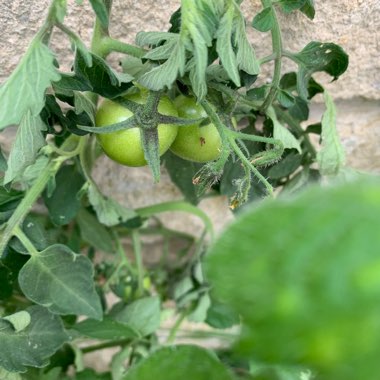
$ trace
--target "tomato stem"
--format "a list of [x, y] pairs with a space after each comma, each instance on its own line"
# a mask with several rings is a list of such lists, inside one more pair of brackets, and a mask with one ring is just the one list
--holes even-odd
[[[26, 193], [24, 197], [8, 221], [4, 230], [2, 233], [2, 238], [0, 244], [0, 257], [1, 257], [10, 239], [19, 232], [19, 227], [29, 213], [31, 208], [43, 191], [51, 178], [55, 176], [64, 161], [74, 156], [72, 154], [67, 156], [60, 156], [51, 160], [41, 172], [38, 178]], [[71, 135], [64, 143], [61, 149], [65, 150], [66, 147], [71, 147], [74, 141], [79, 145], [83, 144], [83, 139], [75, 135]], [[76, 148], [72, 152], [79, 153]]]
[[102, 51], [106, 56], [112, 52], [117, 52], [125, 54], [132, 56], [136, 58], [141, 58], [145, 55], [147, 51], [145, 49], [126, 43], [113, 38], [108, 36], [106, 36], [101, 39]]
[[261, 108], [263, 112], [272, 104], [276, 96], [277, 92], [280, 82], [281, 78], [282, 56], [282, 36], [276, 11], [273, 5], [271, 0], [262, 0], [262, 3], [265, 8], [271, 7], [274, 21], [272, 31], [271, 29], [272, 38], [273, 54], [275, 55], [274, 64], [274, 69], [273, 78], [270, 90]]
[[263, 183], [267, 190], [269, 196], [273, 197], [274, 196], [273, 192], [273, 188], [269, 182], [267, 180], [260, 172], [249, 160], [243, 153], [237, 144], [233, 136], [231, 134], [229, 137], [229, 141], [233, 149], [244, 165], [248, 167], [259, 180]]
[[186, 311], [183, 311], [176, 320], [173, 326], [170, 330], [169, 335], [166, 342], [168, 344], [173, 344], [174, 342], [179, 329], [182, 323], [185, 319], [188, 313], [187, 309]]

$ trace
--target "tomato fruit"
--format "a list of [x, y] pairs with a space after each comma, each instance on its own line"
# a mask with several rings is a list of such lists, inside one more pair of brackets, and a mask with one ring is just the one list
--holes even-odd
[[[221, 152], [222, 147], [220, 135], [215, 125], [211, 123], [204, 126], [200, 127], [200, 122], [192, 125], [180, 127], [177, 135], [170, 149], [174, 153], [181, 158], [192, 161], [202, 163], [217, 159]], [[196, 119], [198, 118], [207, 117], [207, 115], [203, 108], [198, 104], [194, 98], [181, 95], [175, 99], [174, 103], [180, 117], [188, 119]]]
[[[147, 163], [144, 157], [140, 128], [136, 128], [138, 127], [107, 134], [97, 134], [98, 140], [104, 151], [111, 159], [123, 165], [137, 167], [146, 165]], [[96, 126], [99, 127], [114, 124], [124, 121], [133, 116], [133, 112], [119, 104], [107, 99], [102, 102], [96, 114]], [[158, 124], [158, 130], [159, 150], [160, 156], [167, 151], [177, 135], [178, 127], [172, 124]], [[168, 97], [162, 97], [159, 102], [158, 106], [158, 110], [161, 114], [169, 116], [177, 116], [177, 110]], [[146, 102], [148, 94], [146, 93], [127, 95], [126, 99], [142, 104]]]

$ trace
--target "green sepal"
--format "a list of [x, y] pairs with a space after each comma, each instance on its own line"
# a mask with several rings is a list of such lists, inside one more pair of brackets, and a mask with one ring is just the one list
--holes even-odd
[[138, 126], [136, 121], [134, 117], [133, 117], [121, 122], [108, 125], [102, 127], [78, 126], [79, 129], [97, 134], [106, 134], [113, 133], [118, 131], [125, 130], [137, 127]]
[[141, 139], [143, 147], [144, 156], [152, 172], [153, 176], [155, 182], [158, 182], [160, 178], [160, 160], [159, 147], [158, 132], [157, 128], [147, 129], [140, 128]]

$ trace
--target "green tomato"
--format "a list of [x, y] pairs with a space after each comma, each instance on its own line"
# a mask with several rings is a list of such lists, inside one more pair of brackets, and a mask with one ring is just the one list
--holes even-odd
[[[199, 123], [187, 126], [182, 126], [179, 128], [177, 136], [170, 149], [174, 153], [181, 158], [192, 161], [202, 163], [217, 159], [221, 153], [222, 145], [220, 136], [214, 124], [210, 124], [200, 127], [200, 123]], [[174, 103], [177, 108], [179, 117], [189, 119], [193, 119], [207, 117], [206, 113], [200, 105], [196, 103], [195, 98], [186, 97], [181, 95], [175, 99]]]
[[[113, 160], [123, 165], [137, 167], [146, 165], [147, 163], [144, 157], [140, 128], [133, 128], [106, 134], [98, 134], [98, 140], [105, 153]], [[124, 121], [133, 116], [133, 112], [117, 103], [107, 99], [102, 102], [96, 114], [96, 126], [99, 127], [114, 124]], [[177, 135], [178, 127], [174, 125], [164, 124], [158, 124], [159, 155], [162, 155], [167, 151]], [[169, 116], [176, 116], [178, 115], [175, 107], [168, 97], [162, 97], [159, 102], [158, 106], [158, 110], [161, 114]], [[125, 96], [126, 99], [142, 104], [146, 103], [147, 97], [146, 93]]]

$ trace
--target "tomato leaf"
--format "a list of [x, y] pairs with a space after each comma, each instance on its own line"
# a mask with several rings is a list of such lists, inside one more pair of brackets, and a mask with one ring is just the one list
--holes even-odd
[[129, 370], [123, 380], [138, 380], [145, 379], [168, 380], [188, 379], [197, 380], [217, 379], [220, 380], [233, 380], [232, 375], [222, 363], [209, 351], [200, 347], [189, 345], [178, 345], [158, 349], [145, 359], [140, 362]]
[[272, 29], [274, 25], [275, 21], [272, 7], [266, 7], [268, 8], [264, 8], [261, 12], [256, 15], [252, 21], [252, 26], [259, 31], [264, 32], [266, 32]]
[[36, 159], [38, 151], [46, 144], [42, 131], [46, 131], [46, 126], [38, 115], [33, 117], [30, 110], [27, 110], [22, 119], [17, 131], [16, 138], [12, 145], [11, 152], [8, 159], [7, 168], [4, 178], [4, 184], [9, 183], [23, 172], [25, 168], [34, 163]]
[[79, 226], [82, 238], [86, 242], [97, 249], [104, 252], [114, 252], [114, 248], [113, 239], [110, 233], [98, 220], [95, 216], [86, 210], [82, 208], [79, 212], [77, 218], [77, 222]]
[[175, 155], [169, 151], [165, 154], [164, 159], [164, 164], [168, 172], [171, 179], [174, 183], [181, 191], [185, 198], [187, 200], [193, 204], [197, 204], [199, 200], [196, 189], [192, 182], [193, 177], [200, 169], [201, 165], [188, 160], [184, 160]]
[[228, 228], [214, 245], [206, 258], [206, 272], [216, 295], [241, 315], [245, 326], [239, 347], [246, 354], [272, 364], [284, 363], [309, 366], [327, 379], [356, 379], [366, 374], [367, 379], [376, 378], [378, 370], [380, 327], [377, 321], [379, 310], [378, 298], [380, 294], [378, 246], [380, 246], [380, 236], [378, 232], [378, 216], [380, 212], [380, 184], [377, 179], [361, 178], [355, 181], [328, 188], [312, 187], [297, 197], [285, 199], [269, 200], [259, 206], [255, 205], [244, 213]]
[[348, 67], [349, 57], [341, 47], [333, 43], [324, 43], [313, 41], [308, 44], [301, 52], [293, 55], [294, 59], [298, 63], [299, 67], [297, 75], [297, 84], [298, 92], [302, 98], [307, 99], [308, 93], [307, 89], [310, 78], [313, 73], [322, 71], [330, 74], [333, 78], [335, 80], [346, 71], [347, 67]]
[[94, 208], [96, 212], [98, 218], [101, 223], [107, 226], [111, 226], [122, 223], [135, 218], [137, 215], [132, 209], [128, 209], [124, 207], [119, 204], [114, 200], [106, 197], [102, 194], [100, 192], [94, 184], [90, 184], [88, 190], [88, 194], [89, 200], [91, 204]]
[[[87, 59], [80, 50], [77, 50], [74, 64], [75, 76], [71, 77], [66, 75], [64, 78], [64, 83], [66, 89], [79, 90], [85, 88], [102, 96], [110, 99], [119, 96], [128, 90], [132, 85], [133, 77], [127, 74], [122, 74], [115, 71], [100, 57], [91, 53], [92, 60], [92, 64], [90, 67], [87, 63]], [[62, 87], [62, 82], [57, 84], [58, 87]]]
[[239, 315], [226, 304], [212, 298], [211, 299], [211, 304], [207, 312], [207, 317], [205, 322], [212, 327], [219, 329], [224, 329], [229, 328], [240, 323], [240, 319]]
[[219, 27], [217, 33], [217, 38], [216, 49], [219, 55], [222, 64], [229, 76], [235, 84], [236, 86], [240, 86], [240, 79], [239, 75], [237, 62], [235, 54], [232, 43], [233, 24], [235, 15], [234, 9], [234, 5], [231, 3], [227, 10], [220, 21]]
[[[184, 75], [186, 62], [186, 50], [193, 51], [193, 58], [191, 64], [188, 64], [188, 68], [191, 72], [193, 88], [198, 98], [204, 97], [207, 91], [205, 80], [205, 73], [208, 62], [208, 47], [211, 47], [213, 38], [217, 25], [217, 16], [222, 10], [221, 4], [216, 2], [209, 2], [205, 0], [182, 0], [181, 5], [181, 21], [179, 34], [169, 33], [157, 33], [159, 40], [166, 40], [165, 44], [158, 47], [146, 56], [155, 58], [162, 56], [169, 56], [166, 62], [143, 75], [139, 80], [142, 85], [152, 90], [157, 91], [165, 87], [170, 88], [173, 82], [177, 79], [178, 75]], [[151, 44], [155, 44], [152, 40], [152, 34], [143, 34], [137, 41], [140, 45]], [[151, 39], [141, 40], [147, 36]], [[178, 41], [174, 44], [174, 38]]]
[[138, 81], [143, 86], [155, 91], [159, 90], [166, 87], [170, 88], [172, 84], [177, 78], [178, 74], [183, 75], [185, 66], [185, 49], [183, 45], [178, 41], [178, 43], [174, 45], [175, 44], [170, 43], [170, 47], [172, 48], [172, 52], [170, 56], [166, 62], [154, 68], [141, 76]]
[[19, 284], [24, 294], [33, 301], [48, 308], [52, 312], [65, 315], [74, 314], [85, 315], [95, 319], [102, 319], [102, 310], [99, 297], [95, 290], [93, 279], [93, 267], [89, 259], [85, 256], [76, 254], [64, 245], [56, 244], [32, 256], [19, 273]]
[[245, 22], [239, 7], [235, 3], [231, 3], [227, 8], [219, 24], [216, 34], [217, 41], [216, 44], [216, 48], [224, 68], [229, 77], [234, 83], [236, 86], [240, 86], [240, 76], [239, 69], [250, 75], [255, 75], [259, 73], [260, 69], [253, 50], [247, 38], [245, 28]]
[[96, 14], [96, 16], [99, 20], [101, 24], [104, 28], [108, 28], [109, 22], [109, 13], [106, 5], [104, 1], [105, 0], [90, 0], [91, 5], [93, 9]]
[[[53, 55], [49, 48], [40, 41], [38, 36], [32, 42], [24, 56], [15, 70], [4, 84], [0, 88], [0, 130], [12, 124], [18, 124], [26, 117], [30, 119], [37, 117], [44, 105], [45, 90], [51, 85], [51, 82], [59, 80], [60, 76], [57, 71], [53, 63]], [[30, 116], [24, 116], [28, 113]]]
[[139, 337], [139, 333], [127, 324], [122, 323], [114, 320], [106, 316], [102, 321], [99, 321], [91, 319], [87, 319], [73, 326], [73, 329], [77, 331], [81, 334], [88, 337], [96, 339], [103, 339], [107, 340], [132, 338], [131, 339]]
[[320, 150], [317, 155], [317, 159], [320, 169], [322, 175], [336, 175], [345, 163], [345, 153], [338, 135], [336, 124], [336, 110], [334, 102], [330, 94], [326, 90], [324, 96], [326, 106], [326, 110], [322, 118], [322, 130], [321, 135], [322, 145]]
[[298, 169], [301, 164], [302, 160], [302, 156], [293, 151], [285, 157], [279, 162], [273, 166], [269, 169], [268, 174], [269, 178], [275, 179], [279, 179], [288, 176]]
[[94, 103], [87, 97], [83, 94], [81, 92], [75, 91], [74, 90], [74, 95], [75, 113], [78, 115], [84, 113], [88, 116], [91, 121], [92, 125], [95, 125], [95, 111], [96, 111]]
[[275, 113], [272, 107], [269, 107], [267, 113], [273, 124], [273, 138], [280, 140], [283, 144], [285, 149], [290, 149], [294, 148], [298, 150], [299, 153], [302, 153], [300, 143], [292, 133], [284, 126], [279, 122]]
[[302, 8], [300, 9], [302, 13], [304, 13], [307, 17], [311, 19], [311, 20], [314, 19], [315, 13], [314, 0], [306, 0], [306, 1]]
[[137, 300], [129, 304], [122, 309], [116, 312], [111, 316], [118, 322], [127, 325], [135, 331], [142, 337], [152, 334], [157, 330], [160, 324], [160, 301], [158, 297], [146, 297]]
[[53, 192], [49, 197], [45, 192], [44, 201], [49, 211], [50, 218], [55, 225], [65, 225], [75, 218], [81, 205], [80, 201], [78, 198], [78, 194], [84, 183], [84, 178], [78, 171], [75, 165], [65, 165], [58, 172], [55, 179], [56, 185]]
[[285, 108], [289, 108], [295, 105], [296, 101], [293, 95], [286, 91], [281, 89], [280, 88], [277, 92], [277, 99], [280, 104]]
[[280, 0], [279, 3], [279, 4], [284, 12], [289, 13], [295, 10], [297, 10], [301, 8], [305, 5], [306, 1], [307, 0]]
[[20, 374], [19, 373], [11, 372], [8, 371], [1, 367], [0, 368], [0, 378], [4, 380], [23, 380]]
[[29, 313], [25, 311], [20, 311], [5, 317], [3, 317], [3, 320], [6, 320], [10, 322], [16, 333], [17, 333], [25, 329], [29, 325], [31, 321], [31, 317]]
[[69, 339], [65, 332], [61, 321], [59, 317], [51, 313], [46, 309], [40, 306], [33, 306], [26, 309], [23, 313], [28, 313], [30, 317], [30, 321], [28, 325], [20, 331], [15, 330], [13, 325], [5, 318], [0, 319], [0, 337], [2, 348], [0, 351], [0, 364], [5, 370], [13, 372], [25, 372], [28, 366], [38, 367], [42, 367], [48, 364], [48, 359], [61, 345]]
[[237, 62], [239, 69], [245, 72], [250, 77], [249, 81], [253, 81], [257, 78], [254, 77], [260, 72], [260, 66], [253, 49], [251, 44], [248, 40], [246, 32], [246, 28], [245, 19], [242, 13], [238, 7], [235, 7], [235, 20], [233, 38], [234, 36], [234, 44], [236, 51], [237, 49], [236, 56]]

